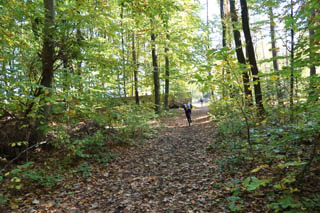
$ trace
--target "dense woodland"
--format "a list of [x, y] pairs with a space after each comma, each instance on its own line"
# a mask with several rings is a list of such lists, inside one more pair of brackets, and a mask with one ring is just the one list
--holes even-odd
[[[221, 14], [211, 19], [209, 8], [195, 0], [7, 0], [0, 3], [0, 209], [18, 210], [24, 204], [24, 195], [36, 189], [50, 190], [62, 184], [67, 179], [64, 174], [75, 173], [86, 178], [91, 175], [90, 170], [112, 161], [116, 157], [111, 150], [119, 146], [141, 146], [142, 142], [156, 137], [161, 130], [158, 123], [182, 112], [175, 110], [188, 100], [195, 102], [201, 98], [207, 101], [212, 122], [213, 134], [207, 136], [215, 142], [203, 147], [209, 157], [213, 153], [219, 153], [220, 157], [216, 159], [217, 173], [230, 177], [230, 181], [214, 186], [229, 191], [223, 196], [225, 211], [243, 212], [247, 209], [255, 211], [248, 203], [256, 199], [262, 212], [317, 212], [320, 208], [320, 104], [319, 100], [320, 86], [319, 70], [320, 58], [320, 2], [316, 0], [221, 0], [215, 2]], [[199, 16], [204, 10], [207, 15], [205, 20]]]

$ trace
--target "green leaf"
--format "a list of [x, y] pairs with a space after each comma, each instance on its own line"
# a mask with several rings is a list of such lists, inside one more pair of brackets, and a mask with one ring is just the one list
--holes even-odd
[[249, 177], [247, 178], [246, 178], [244, 182], [241, 184], [245, 187], [247, 187], [248, 186], [250, 181], [250, 177]]
[[22, 171], [19, 169], [13, 169], [11, 172], [11, 174], [15, 175], [19, 173], [20, 172]]
[[21, 183], [20, 185], [16, 185], [15, 187], [18, 191], [19, 190], [21, 189], [23, 185]]
[[28, 162], [22, 165], [17, 166], [18, 169], [24, 169], [28, 167], [32, 164], [34, 163], [31, 161], [29, 162]]
[[270, 180], [259, 180], [258, 178], [254, 177], [248, 177], [242, 184], [248, 191], [252, 191], [257, 189], [261, 186], [265, 186], [266, 184], [270, 182]]

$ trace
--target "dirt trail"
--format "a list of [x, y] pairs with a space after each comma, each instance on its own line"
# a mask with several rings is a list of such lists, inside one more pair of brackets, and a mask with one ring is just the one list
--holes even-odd
[[129, 156], [122, 156], [115, 165], [115, 168], [111, 170], [111, 174], [110, 179], [119, 181], [108, 181], [103, 187], [105, 191], [108, 195], [102, 204], [102, 209], [107, 209], [111, 212], [176, 212], [199, 211], [212, 212], [215, 208], [215, 204], [212, 200], [212, 195], [209, 189], [212, 184], [212, 177], [215, 171], [215, 166], [212, 162], [212, 156], [208, 157], [205, 149], [209, 145], [212, 131], [212, 127], [210, 123], [207, 106], [193, 110], [192, 116], [193, 122], [191, 127], [187, 127], [184, 112], [168, 121], [165, 128], [157, 139], [152, 141], [135, 153], [133, 153]]
[[142, 146], [133, 146], [128, 149], [125, 154], [119, 154], [118, 158], [98, 171], [92, 172], [94, 174], [85, 183], [74, 180], [61, 188], [39, 197], [40, 204], [34, 209], [48, 209], [52, 212], [87, 212], [91, 213], [106, 212], [222, 212], [227, 211], [215, 202], [216, 198], [213, 186], [215, 182], [216, 165], [213, 163], [214, 157], [206, 152], [206, 148], [212, 141], [213, 128], [210, 122], [206, 107], [202, 107], [193, 110], [192, 117], [193, 122], [191, 127], [188, 126], [183, 112], [176, 116], [165, 121], [164, 128], [157, 138], [150, 140]]

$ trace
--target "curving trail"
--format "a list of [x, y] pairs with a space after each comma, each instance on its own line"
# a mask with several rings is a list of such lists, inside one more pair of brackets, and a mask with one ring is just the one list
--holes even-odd
[[[119, 154], [118, 158], [104, 167], [92, 172], [93, 175], [84, 182], [80, 182], [74, 179], [60, 188], [50, 192], [46, 196], [42, 193], [36, 208], [40, 212], [45, 209], [49, 212], [88, 212], [92, 213], [105, 212], [223, 212], [227, 211], [221, 204], [216, 202], [217, 198], [224, 198], [223, 194], [216, 192], [214, 186], [217, 177], [213, 154], [207, 154], [206, 149], [213, 139], [212, 134], [214, 129], [209, 118], [207, 107], [200, 107], [193, 110], [192, 116], [193, 122], [191, 127], [188, 127], [183, 111], [178, 115], [163, 122], [165, 127], [157, 137], [140, 146], [132, 146]], [[24, 208], [25, 212], [31, 212], [29, 208]]]
[[208, 157], [205, 149], [210, 143], [211, 135], [213, 128], [210, 123], [207, 106], [193, 110], [192, 116], [193, 122], [191, 127], [188, 128], [184, 113], [181, 114], [167, 121], [164, 129], [158, 138], [153, 140], [141, 149], [127, 156], [123, 156], [117, 161], [122, 166], [116, 165], [110, 172], [110, 179], [118, 181], [106, 182], [103, 186], [106, 197], [101, 204], [102, 209], [108, 210], [111, 212], [182, 212], [195, 211], [216, 212], [216, 204], [212, 198], [212, 191], [210, 191], [215, 171], [215, 166], [212, 162], [212, 156]]

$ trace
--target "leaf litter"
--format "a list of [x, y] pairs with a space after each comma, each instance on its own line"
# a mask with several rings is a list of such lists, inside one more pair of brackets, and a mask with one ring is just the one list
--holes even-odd
[[160, 120], [164, 127], [156, 138], [151, 139], [139, 146], [131, 146], [117, 150], [117, 158], [102, 166], [97, 166], [91, 171], [92, 176], [88, 178], [73, 177], [68, 179], [58, 187], [48, 191], [40, 190], [30, 195], [29, 201], [20, 206], [19, 210], [13, 210], [13, 212], [89, 212], [93, 213], [104, 212], [224, 212], [228, 211], [225, 198], [230, 192], [228, 188], [216, 186], [218, 182], [222, 183], [228, 179], [217, 173], [217, 166], [214, 159], [218, 157], [219, 151], [208, 153], [205, 148], [215, 142], [212, 136], [214, 129], [213, 122], [209, 119], [207, 106], [194, 110], [192, 115], [193, 121], [192, 126], [187, 126], [185, 117], [182, 112], [172, 118]]

